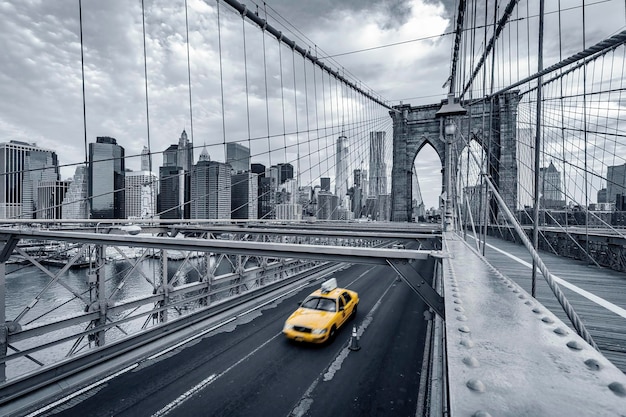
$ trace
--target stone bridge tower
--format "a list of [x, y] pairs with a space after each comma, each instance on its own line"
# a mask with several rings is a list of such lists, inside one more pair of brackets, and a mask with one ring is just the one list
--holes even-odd
[[[468, 142], [471, 138], [483, 147], [485, 158], [489, 160], [489, 174], [509, 208], [516, 208], [518, 190], [517, 185], [518, 160], [517, 155], [517, 107], [520, 98], [517, 90], [494, 96], [493, 100], [472, 104], [462, 103], [468, 115], [455, 117], [457, 125], [456, 146], [452, 147], [452, 166], [458, 168], [458, 155], [465, 146], [461, 134]], [[446, 148], [443, 136], [444, 119], [434, 116], [444, 103], [413, 107], [409, 105], [394, 106], [395, 111], [390, 112], [393, 122], [393, 157], [391, 203], [391, 220], [401, 222], [412, 221], [412, 168], [417, 154], [427, 143], [433, 146], [439, 157], [442, 165], [442, 179], [445, 179]], [[490, 222], [496, 221], [498, 210], [495, 199], [490, 198]], [[445, 181], [442, 180], [442, 189], [438, 192], [443, 194]], [[452, 178], [456, 177], [453, 171]]]

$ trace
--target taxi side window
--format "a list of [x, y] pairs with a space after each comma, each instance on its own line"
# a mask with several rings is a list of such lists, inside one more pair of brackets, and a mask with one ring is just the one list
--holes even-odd
[[350, 302], [351, 300], [351, 299], [350, 295], [346, 292], [342, 293], [342, 295], [345, 300], [346, 304]]
[[338, 297], [339, 309], [340, 312], [344, 307], [345, 306], [344, 299], [342, 297]]

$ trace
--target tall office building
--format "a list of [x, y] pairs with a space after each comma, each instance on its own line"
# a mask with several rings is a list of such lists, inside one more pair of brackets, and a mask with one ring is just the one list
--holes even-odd
[[150, 157], [150, 153], [149, 149], [145, 146], [144, 145], [141, 155], [141, 171], [146, 171], [150, 172], [151, 170]]
[[238, 173], [250, 171], [250, 149], [243, 145], [236, 143], [226, 143], [226, 162], [231, 165], [232, 172], [236, 174]]
[[156, 215], [157, 197], [157, 183], [158, 179], [155, 174], [149, 171], [142, 171], [132, 172], [126, 172], [125, 182], [126, 186], [126, 194], [125, 198], [126, 208], [126, 215], [128, 219], [147, 219], [152, 218]]
[[348, 163], [348, 140], [346, 136], [342, 135], [337, 139], [336, 148], [336, 152], [335, 156], [336, 160], [335, 167], [335, 195], [337, 195], [339, 199], [339, 204], [342, 205], [347, 195], [349, 178]]
[[321, 177], [320, 180], [320, 185], [321, 191], [323, 191], [330, 192], [330, 178], [328, 177]]
[[89, 217], [88, 194], [88, 185], [87, 170], [85, 166], [77, 166], [73, 178], [68, 187], [63, 200], [62, 215], [62, 219], [86, 219]]
[[59, 180], [58, 158], [55, 152], [39, 148], [34, 144], [17, 141], [12, 141], [0, 144], [0, 218], [24, 218], [28, 219], [39, 218], [37, 214], [38, 208], [38, 189], [39, 183]]
[[159, 171], [159, 181], [160, 185], [159, 198], [159, 213], [162, 213], [161, 218], [173, 219], [176, 218], [190, 218], [191, 212], [190, 200], [191, 198], [191, 179], [190, 175], [193, 165], [193, 145], [188, 139], [187, 132], [183, 130], [177, 144], [170, 145], [163, 153], [163, 164]]
[[617, 202], [617, 195], [624, 196], [626, 195], [626, 164], [622, 164], [624, 165], [610, 166], [607, 169], [607, 181], [606, 202], [616, 204]]
[[197, 164], [193, 166], [191, 174], [191, 216], [195, 219], [231, 219], [231, 174], [230, 165], [210, 160], [209, 155], [204, 147]]
[[124, 148], [118, 145], [115, 138], [109, 137], [96, 137], [96, 143], [89, 143], [89, 164], [88, 175], [89, 183], [88, 192], [92, 219], [125, 219], [125, 153]]
[[240, 172], [236, 174], [232, 174], [231, 181], [231, 219], [258, 219], [258, 179], [256, 174], [249, 172]]
[[325, 191], [320, 191], [317, 195], [317, 210], [316, 215], [317, 219], [322, 220], [337, 220], [338, 216], [337, 209], [339, 200], [337, 196]]
[[540, 173], [541, 203], [540, 207], [548, 209], [557, 209], [565, 207], [565, 201], [563, 197], [561, 177], [561, 173], [556, 168], [551, 161], [548, 167], [540, 168]]
[[369, 189], [368, 196], [376, 196], [384, 194], [387, 194], [387, 180], [385, 158], [385, 144], [386, 132], [382, 131], [375, 132], [370, 132], [370, 143], [369, 166]]
[[37, 190], [38, 200], [37, 218], [42, 219], [62, 219], [62, 212], [63, 208], [62, 203], [69, 185], [69, 181], [41, 181], [39, 184]]

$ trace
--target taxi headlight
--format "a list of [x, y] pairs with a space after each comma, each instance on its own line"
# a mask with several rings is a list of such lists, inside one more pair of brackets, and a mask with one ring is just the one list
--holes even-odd
[[285, 331], [292, 330], [294, 327], [294, 325], [287, 323], [285, 323], [283, 330]]
[[313, 329], [311, 333], [316, 335], [320, 335], [326, 333], [326, 329], [324, 328], [322, 329]]

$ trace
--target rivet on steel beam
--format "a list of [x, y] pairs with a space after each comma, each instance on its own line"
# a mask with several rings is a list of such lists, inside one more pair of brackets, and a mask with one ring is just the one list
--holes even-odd
[[464, 325], [458, 328], [459, 331], [463, 333], [469, 333], [470, 331], [469, 327]]
[[578, 342], [574, 340], [573, 340], [571, 341], [570, 341], [566, 344], [570, 349], [575, 350], [582, 350], [582, 345]]
[[491, 417], [493, 416], [489, 413], [485, 411], [481, 410], [478, 411], [471, 416], [474, 417]]
[[519, 289], [515, 288], [513, 289], [513, 293], [519, 293]]
[[457, 315], [457, 320], [460, 321], [467, 321], [467, 317], [464, 315], [459, 315], [458, 317]]
[[539, 314], [543, 312], [540, 309], [536, 307], [537, 308], [533, 308], [532, 311], [537, 314]]
[[455, 293], [452, 294], [452, 296], [456, 298], [460, 297], [460, 295], [459, 294], [455, 292]]
[[550, 324], [554, 322], [555, 321], [551, 318], [547, 316], [544, 316], [541, 320], [545, 323], [546, 323]]
[[561, 336], [564, 336], [568, 334], [568, 331], [560, 327], [556, 327], [558, 328], [554, 329], [554, 333], [555, 333]]
[[479, 367], [480, 365], [479, 361], [474, 357], [470, 356], [466, 356], [462, 360], [465, 365], [472, 368]]
[[528, 300], [525, 302], [525, 304], [530, 306], [533, 305], [532, 301]]
[[460, 312], [464, 312], [464, 311], [463, 307], [459, 306], [456, 306], [454, 309], [455, 311]]
[[519, 293], [518, 298], [523, 299], [527, 298], [526, 297], [524, 294], [520, 294]]
[[588, 360], [584, 361], [585, 365], [591, 370], [596, 371], [600, 370], [601, 366], [599, 362], [597, 360], [593, 359], [586, 359]]
[[459, 299], [455, 299], [454, 302], [456, 304], [462, 304], [462, 301]]
[[626, 389], [623, 384], [622, 384], [618, 382], [614, 382], [610, 384], [609, 385], [609, 389], [615, 394], [621, 397], [626, 397]]
[[460, 344], [465, 347], [468, 348], [472, 348], [475, 344], [472, 339], [466, 338], [465, 337], [461, 339]]
[[471, 379], [467, 381], [466, 386], [470, 389], [477, 392], [485, 392], [486, 388], [484, 384], [481, 381], [477, 379]]

